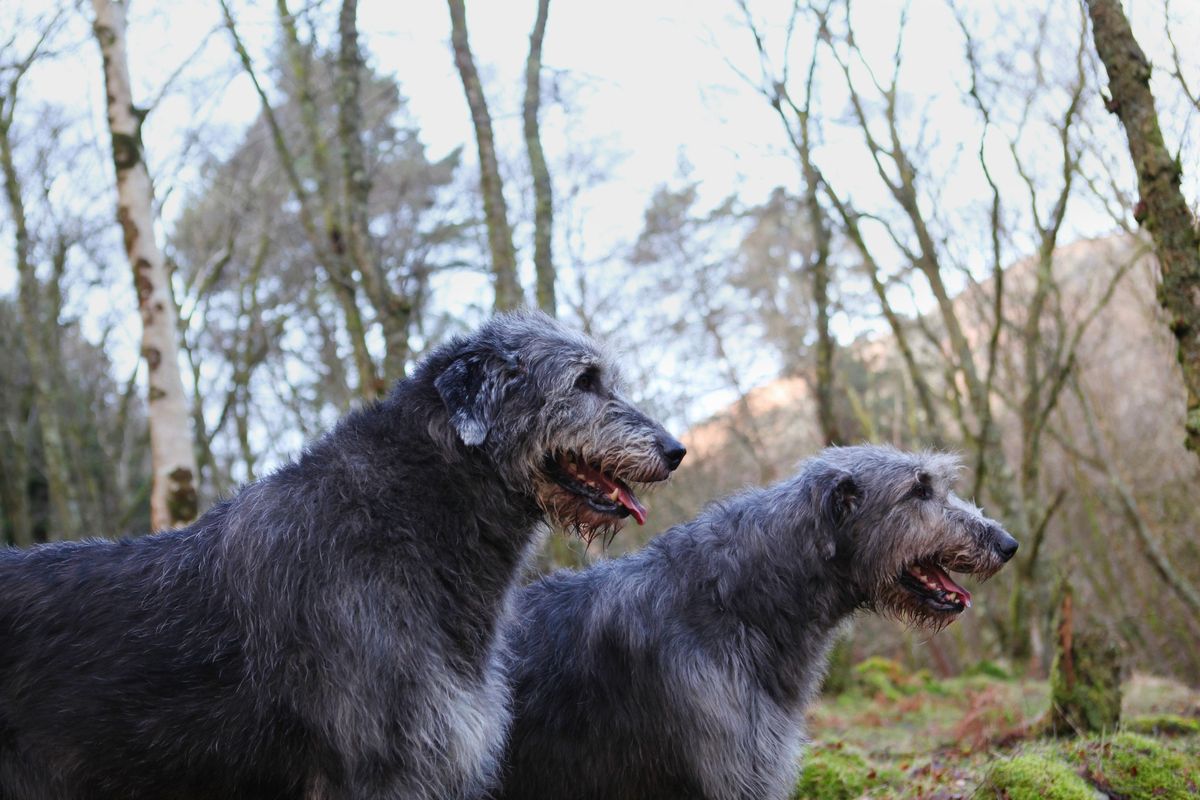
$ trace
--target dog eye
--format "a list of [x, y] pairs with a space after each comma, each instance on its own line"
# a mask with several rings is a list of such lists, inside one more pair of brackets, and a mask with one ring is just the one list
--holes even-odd
[[575, 385], [575, 389], [584, 392], [596, 392], [599, 388], [599, 375], [595, 369], [587, 369], [576, 378]]
[[922, 471], [917, 473], [916, 477], [917, 481], [910, 494], [916, 499], [925, 500], [931, 499], [933, 492], [932, 481], [931, 476], [926, 472]]

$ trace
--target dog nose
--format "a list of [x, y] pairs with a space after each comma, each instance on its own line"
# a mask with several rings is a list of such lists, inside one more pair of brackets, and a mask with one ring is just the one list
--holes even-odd
[[1018, 541], [1006, 532], [1002, 530], [999, 530], [996, 537], [995, 547], [1005, 562], [1009, 561], [1014, 556], [1018, 549], [1019, 545]]
[[679, 466], [687, 452], [685, 446], [680, 442], [672, 437], [668, 434], [664, 434], [659, 437], [658, 445], [661, 453], [670, 470], [674, 471]]

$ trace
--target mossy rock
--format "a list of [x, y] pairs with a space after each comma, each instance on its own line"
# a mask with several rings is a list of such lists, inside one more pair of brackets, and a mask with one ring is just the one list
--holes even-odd
[[974, 795], [975, 800], [998, 798], [1002, 800], [1092, 800], [1098, 795], [1079, 774], [1063, 761], [1043, 755], [1026, 754], [996, 763]]
[[1161, 798], [1165, 800], [1182, 800], [1200, 795], [1200, 757], [1180, 752], [1150, 738], [1135, 733], [1122, 733], [1110, 738], [1099, 738], [1082, 744], [1075, 753], [1088, 780], [1107, 795], [1130, 798]]
[[791, 796], [793, 800], [853, 800], [860, 797], [871, 788], [886, 784], [897, 776], [890, 770], [879, 770], [867, 761], [865, 757], [851, 748], [814, 748], [804, 758], [802, 770]]
[[1128, 732], [1157, 736], [1181, 736], [1200, 735], [1200, 720], [1170, 714], [1140, 716], [1129, 720], [1123, 725], [1123, 729]]

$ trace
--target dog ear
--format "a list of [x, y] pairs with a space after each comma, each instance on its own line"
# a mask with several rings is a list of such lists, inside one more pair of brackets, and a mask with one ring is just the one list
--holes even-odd
[[[860, 487], [852, 474], [840, 468], [830, 467], [818, 476], [815, 487], [815, 502], [822, 521], [827, 530], [833, 531], [840, 527], [852, 516], [856, 509], [861, 496]], [[832, 558], [836, 553], [838, 537], [832, 536], [826, 544], [826, 558]]]
[[510, 373], [508, 365], [479, 354], [467, 354], [454, 359], [433, 382], [446, 407], [451, 424], [464, 444], [471, 446], [480, 446], [487, 438], [506, 390], [507, 378]]

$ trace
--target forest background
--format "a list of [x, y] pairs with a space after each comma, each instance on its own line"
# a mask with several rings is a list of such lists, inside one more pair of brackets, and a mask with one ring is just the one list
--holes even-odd
[[[738, 487], [775, 480], [826, 443], [881, 442], [958, 450], [967, 466], [960, 486], [1023, 541], [1017, 562], [978, 592], [973, 610], [943, 635], [919, 640], [887, 621], [861, 619], [846, 645], [855, 660], [880, 654], [951, 677], [987, 660], [1036, 677], [1049, 671], [1059, 586], [1069, 577], [1079, 603], [1122, 644], [1132, 666], [1195, 685], [1200, 679], [1197, 343], [1200, 281], [1194, 219], [1200, 191], [1200, 56], [1200, 7], [1175, 0], [1134, 0], [1123, 8], [1147, 60], [1104, 45], [1114, 3], [848, 0], [660, 2], [390, 3], [319, 0], [124, 3], [9, 0], [0, 46], [0, 541], [15, 543], [136, 534], [186, 521], [294, 454], [351, 408], [379, 396], [431, 347], [500, 309], [536, 305], [608, 343], [624, 367], [628, 393], [684, 439], [692, 452], [670, 486], [650, 496], [651, 522], [603, 544], [554, 539], [541, 566], [576, 565], [625, 551]], [[1148, 118], [1139, 86], [1155, 95]]]

